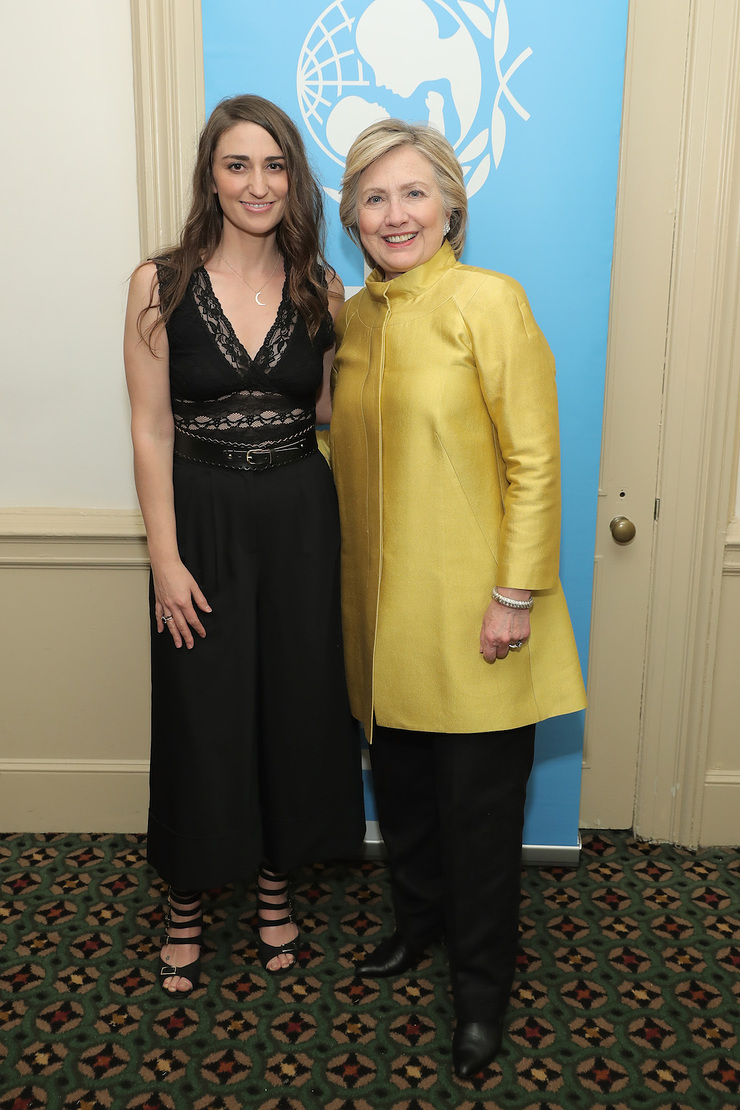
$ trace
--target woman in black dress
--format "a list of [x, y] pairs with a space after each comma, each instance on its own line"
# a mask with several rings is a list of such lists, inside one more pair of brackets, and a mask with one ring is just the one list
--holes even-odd
[[323, 263], [323, 205], [296, 126], [277, 106], [257, 96], [238, 96], [216, 106], [200, 137], [190, 212], [179, 244], [139, 267], [131, 278], [124, 348], [132, 415], [135, 476], [151, 558], [152, 734], [148, 859], [170, 885], [170, 913], [160, 966], [163, 989], [182, 998], [198, 985], [202, 920], [200, 891], [248, 877], [258, 867], [259, 956], [266, 970], [279, 971], [295, 963], [297, 928], [290, 915], [286, 871], [301, 864], [354, 852], [364, 832], [359, 746], [347, 703], [343, 672], [338, 585], [339, 538], [336, 499], [329, 468], [317, 449], [315, 425], [330, 416], [328, 383], [335, 313], [344, 299], [340, 279]]

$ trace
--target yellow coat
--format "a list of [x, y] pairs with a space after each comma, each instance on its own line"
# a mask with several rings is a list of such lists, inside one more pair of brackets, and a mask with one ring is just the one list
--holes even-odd
[[[586, 699], [568, 612], [558, 577], [560, 501], [558, 420], [553, 358], [520, 286], [512, 278], [457, 263], [447, 242], [429, 261], [389, 282], [374, 270], [363, 289], [343, 306], [338, 322], [330, 444], [342, 524], [342, 590], [347, 677], [353, 713], [369, 731], [373, 722], [412, 731], [479, 732], [512, 728], [583, 708]], [[494, 586], [535, 590], [530, 642], [491, 666], [479, 652], [480, 625]]]

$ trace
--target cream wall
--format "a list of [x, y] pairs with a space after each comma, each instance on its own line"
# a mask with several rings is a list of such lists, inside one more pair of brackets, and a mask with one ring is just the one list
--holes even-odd
[[32, 0], [2, 4], [0, 59], [1, 136], [5, 158], [1, 189], [3, 260], [1, 300], [3, 346], [0, 370], [0, 637], [0, 828], [7, 830], [139, 830], [145, 822], [148, 733], [147, 563], [132, 477], [121, 340], [126, 278], [139, 259], [139, 241], [130, 0]]
[[15, 3], [3, 2], [0, 41], [0, 97], [3, 107], [0, 129], [4, 159], [1, 192], [3, 259], [0, 310], [4, 319], [0, 403], [0, 506], [68, 506], [131, 509], [137, 505], [131, 475], [127, 404], [123, 380], [120, 338], [126, 279], [139, 256], [130, 12], [128, 0], [37, 0]]

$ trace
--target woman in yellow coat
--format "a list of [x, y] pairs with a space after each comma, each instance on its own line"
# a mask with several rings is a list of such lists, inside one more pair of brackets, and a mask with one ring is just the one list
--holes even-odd
[[501, 1044], [502, 1020], [513, 978], [517, 939], [520, 857], [526, 783], [532, 765], [535, 722], [583, 708], [586, 696], [558, 570], [560, 501], [558, 423], [553, 358], [521, 288], [512, 278], [459, 263], [467, 227], [467, 201], [461, 168], [448, 142], [432, 128], [386, 120], [367, 128], [349, 150], [340, 211], [342, 222], [374, 268], [363, 290], [345, 304], [338, 318], [330, 447], [342, 524], [342, 582], [347, 672], [352, 709], [372, 738], [372, 760], [379, 820], [390, 861], [396, 928], [357, 968], [365, 976], [398, 975], [417, 963], [430, 939], [444, 933], [450, 959], [457, 1023], [453, 1041], [453, 1063], [458, 1076], [472, 1075], [494, 1058]]

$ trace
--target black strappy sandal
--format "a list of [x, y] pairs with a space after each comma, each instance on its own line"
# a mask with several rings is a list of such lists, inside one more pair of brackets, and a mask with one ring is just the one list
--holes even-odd
[[[187, 998], [199, 985], [202, 948], [202, 931], [203, 921], [200, 892], [183, 892], [170, 887], [168, 897], [170, 913], [165, 920], [166, 932], [165, 944], [183, 945], [192, 944], [199, 946], [199, 955], [195, 961], [180, 967], [165, 962], [160, 955], [159, 962], [160, 984], [167, 995], [176, 998]], [[181, 977], [190, 981], [191, 987], [184, 990], [171, 990], [164, 986], [164, 980], [171, 977]], [[200, 935], [184, 937], [172, 934], [178, 930], [198, 928], [202, 929]], [[173, 911], [183, 920], [174, 923], [171, 915]], [[198, 908], [189, 912], [188, 908], [196, 903]]]
[[[288, 883], [286, 874], [278, 872], [270, 872], [262, 865], [260, 865], [257, 889], [258, 893], [258, 957], [264, 969], [271, 972], [287, 971], [296, 965], [298, 948], [297, 937], [281, 945], [273, 946], [262, 940], [259, 929], [277, 927], [293, 923], [292, 906], [288, 897]], [[292, 963], [285, 967], [270, 969], [268, 965], [270, 961], [281, 954], [292, 956]], [[286, 915], [274, 920], [265, 920], [259, 913], [264, 910], [287, 911]], [[278, 885], [270, 891], [262, 884], [262, 880]], [[283, 898], [280, 902], [266, 901], [264, 896]]]

